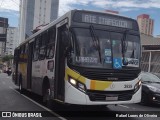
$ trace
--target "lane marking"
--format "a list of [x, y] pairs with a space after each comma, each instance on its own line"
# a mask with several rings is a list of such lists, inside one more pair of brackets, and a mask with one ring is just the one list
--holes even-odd
[[68, 120], [66, 118], [62, 117], [58, 114], [54, 112], [50, 109], [40, 104], [26, 96], [22, 94], [21, 94], [17, 91], [11, 87], [8, 87], [17, 93], [21, 95], [35, 104], [49, 112], [53, 115], [57, 117], [62, 120]]
[[128, 108], [129, 110], [130, 107], [123, 105], [117, 105], [125, 108]]

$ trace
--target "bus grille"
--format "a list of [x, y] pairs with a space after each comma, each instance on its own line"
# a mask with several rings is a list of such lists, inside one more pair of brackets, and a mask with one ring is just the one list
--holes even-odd
[[133, 96], [134, 92], [133, 90], [123, 91], [98, 91], [88, 90], [87, 93], [91, 101], [102, 101], [106, 102], [107, 101], [106, 98], [108, 96], [116, 96], [119, 98], [115, 101], [126, 101], [131, 100], [132, 96]]
[[89, 79], [96, 80], [111, 81], [127, 81], [132, 80], [138, 77], [138, 76], [140, 72], [141, 71], [135, 70], [137, 71], [133, 70], [97, 70], [85, 69], [84, 71], [80, 72], [81, 74], [82, 75]]

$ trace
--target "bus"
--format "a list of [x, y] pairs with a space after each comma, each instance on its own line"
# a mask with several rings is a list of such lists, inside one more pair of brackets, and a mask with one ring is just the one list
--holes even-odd
[[54, 101], [65, 104], [78, 105], [104, 106], [110, 104], [121, 104], [138, 103], [141, 99], [141, 79], [139, 75], [141, 71], [140, 65], [141, 61], [141, 47], [139, 27], [136, 20], [126, 17], [109, 13], [84, 10], [71, 10], [51, 23], [28, 38], [15, 49], [14, 56], [14, 67], [13, 80], [15, 84], [19, 86], [19, 91], [27, 90], [42, 96], [44, 102]]

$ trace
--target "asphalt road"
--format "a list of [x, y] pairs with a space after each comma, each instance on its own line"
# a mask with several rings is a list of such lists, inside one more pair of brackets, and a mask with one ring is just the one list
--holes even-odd
[[[0, 76], [0, 112], [2, 116], [2, 112], [12, 112], [26, 113], [27, 111], [27, 116], [29, 116], [28, 112], [31, 113], [35, 112], [36, 113], [41, 113], [42, 118], [38, 117], [39, 118], [35, 118], [29, 117], [31, 118], [14, 117], [18, 114], [13, 114], [14, 118], [0, 118], [0, 120], [2, 119], [13, 120], [20, 120], [24, 119], [29, 120], [62, 120], [57, 117], [51, 112], [47, 112], [50, 110], [46, 110], [45, 107], [37, 105], [36, 103], [28, 98], [21, 94], [17, 91], [18, 87], [13, 84], [11, 78], [11, 76], [7, 76], [7, 74], [3, 73], [1, 73]], [[50, 117], [43, 117], [43, 114], [46, 114]], [[39, 116], [40, 116], [40, 114], [36, 114]], [[5, 117], [5, 115], [3, 116]], [[31, 117], [31, 114], [30, 115]]]
[[[10, 76], [6, 76], [8, 75], [4, 73], [1, 73], [0, 76], [0, 112], [8, 111], [15, 112], [19, 112], [23, 113], [28, 112], [35, 112], [42, 113], [42, 117], [43, 116], [47, 114], [48, 117], [36, 118], [23, 118], [19, 117], [13, 118], [4, 118], [2, 119], [12, 120], [20, 120], [24, 119], [29, 120], [75, 120], [82, 120], [80, 119], [87, 120], [91, 120], [89, 119], [96, 120], [116, 119], [118, 120], [123, 119], [123, 120], [127, 119], [136, 120], [143, 120], [141, 119], [150, 120], [158, 120], [160, 119], [155, 116], [159, 113], [160, 116], [160, 106], [158, 105], [153, 105], [145, 106], [138, 104], [118, 105], [117, 106], [113, 105], [109, 105], [105, 108], [104, 109], [91, 107], [83, 106], [64, 106], [58, 105], [57, 109], [54, 105], [51, 109], [46, 108], [42, 103], [41, 101], [41, 97], [36, 95], [29, 92], [25, 92], [25, 94], [20, 94], [18, 91], [18, 87], [13, 84]], [[116, 114], [119, 117], [115, 118]], [[141, 113], [141, 117], [139, 116]]]

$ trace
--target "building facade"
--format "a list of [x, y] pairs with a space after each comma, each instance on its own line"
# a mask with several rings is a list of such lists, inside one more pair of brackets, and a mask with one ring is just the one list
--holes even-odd
[[0, 17], [0, 57], [3, 57], [5, 54], [6, 38], [7, 34], [8, 22], [8, 18], [4, 18]]
[[155, 73], [159, 75], [160, 75], [160, 63], [159, 65], [160, 61], [160, 38], [155, 38], [157, 37], [150, 36], [143, 34], [141, 34], [141, 38], [142, 52], [142, 60], [141, 67], [142, 71]]
[[142, 33], [146, 35], [148, 35], [153, 36], [154, 22], [154, 20], [150, 18], [150, 16], [146, 14], [142, 14], [138, 16], [137, 19], [140, 31]]
[[18, 45], [19, 42], [17, 38], [18, 38], [18, 31], [19, 33], [18, 28], [14, 27], [8, 27], [7, 31], [7, 35], [6, 48], [5, 54], [8, 55], [14, 55], [14, 50]]
[[22, 42], [28, 37], [31, 35], [32, 35], [32, 31], [37, 28], [37, 27], [42, 25], [42, 26], [47, 24], [51, 22], [57, 18], [58, 16], [59, 0], [20, 0], [20, 22], [19, 26], [20, 34], [20, 42]]

